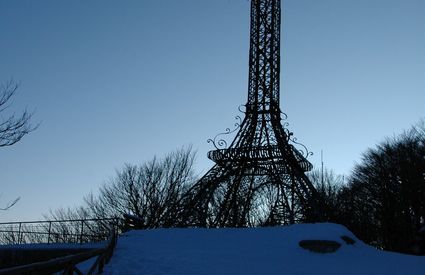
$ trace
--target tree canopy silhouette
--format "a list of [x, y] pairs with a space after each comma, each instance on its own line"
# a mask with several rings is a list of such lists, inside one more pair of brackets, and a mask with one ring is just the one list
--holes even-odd
[[423, 121], [397, 137], [387, 139], [374, 148], [367, 150], [363, 155], [362, 162], [356, 165], [349, 181], [349, 185], [340, 191], [340, 210], [342, 214], [339, 218], [339, 222], [345, 224], [361, 238], [365, 241], [385, 249], [403, 252], [410, 252], [416, 240], [420, 229], [425, 223], [425, 130]]

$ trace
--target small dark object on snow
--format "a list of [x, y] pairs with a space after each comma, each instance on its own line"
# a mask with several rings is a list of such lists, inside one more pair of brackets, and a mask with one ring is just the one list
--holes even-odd
[[143, 229], [144, 227], [144, 221], [140, 217], [133, 215], [127, 214], [125, 214], [123, 215], [124, 219], [124, 231], [134, 230]]
[[355, 240], [354, 240], [350, 237], [344, 235], [340, 237], [347, 245], [351, 245], [355, 244]]
[[341, 245], [341, 244], [335, 241], [325, 240], [303, 240], [299, 242], [299, 246], [303, 248], [312, 252], [319, 253], [332, 253], [339, 249]]

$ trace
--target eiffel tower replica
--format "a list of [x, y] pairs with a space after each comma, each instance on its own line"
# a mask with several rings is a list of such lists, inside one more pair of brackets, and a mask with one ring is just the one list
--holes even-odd
[[189, 191], [185, 201], [187, 215], [183, 215], [186, 225], [204, 227], [242, 227], [290, 224], [317, 220], [317, 211], [318, 199], [317, 192], [305, 173], [313, 168], [306, 158], [309, 153], [303, 145], [301, 150], [296, 140], [286, 127], [289, 123], [281, 124], [282, 113], [279, 106], [280, 86], [280, 44], [281, 0], [251, 0], [248, 102], [245, 106], [245, 117], [238, 122], [234, 131], [227, 130], [224, 134], [237, 133], [232, 143], [228, 147], [225, 141], [218, 136], [211, 141], [217, 150], [209, 151], [208, 157], [216, 163]]

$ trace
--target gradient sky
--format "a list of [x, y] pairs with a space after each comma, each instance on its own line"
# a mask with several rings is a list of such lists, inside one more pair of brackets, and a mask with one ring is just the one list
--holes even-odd
[[[0, 149], [0, 206], [20, 195], [20, 202], [8, 211], [0, 212], [0, 221], [40, 219], [50, 209], [80, 205], [85, 194], [96, 190], [126, 163], [138, 164], [190, 144], [198, 151], [196, 169], [200, 176], [213, 164], [205, 155], [213, 147], [205, 141], [234, 124], [234, 118], [238, 114], [238, 106], [246, 102], [247, 88], [249, 32], [249, 0], [148, 0], [118, 1], [0, 0], [0, 83], [12, 78], [21, 84], [11, 110], [18, 112], [26, 107], [35, 111], [34, 122], [41, 122], [40, 127], [14, 146]], [[320, 150], [324, 152], [325, 166], [347, 176], [365, 150], [388, 137], [401, 132], [425, 117], [425, 0], [285, 0], [283, 4], [282, 45], [281, 108], [288, 115], [289, 129], [315, 154], [308, 159], [320, 168]]]

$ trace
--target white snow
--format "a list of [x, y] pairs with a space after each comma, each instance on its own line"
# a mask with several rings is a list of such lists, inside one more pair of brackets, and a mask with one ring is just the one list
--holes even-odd
[[[105, 274], [165, 274], [169, 275], [236, 274], [294, 274], [299, 275], [315, 274], [340, 275], [395, 274], [425, 275], [425, 256], [413, 256], [381, 251], [366, 245], [355, 237], [351, 232], [341, 225], [326, 223], [322, 224], [304, 224], [281, 227], [230, 229], [162, 229], [131, 231], [121, 235], [111, 261], [105, 268]], [[299, 247], [298, 242], [307, 239], [333, 240], [342, 244], [341, 248], [334, 253], [321, 254], [308, 251]], [[340, 237], [346, 235], [357, 241], [354, 245], [347, 245]]]

